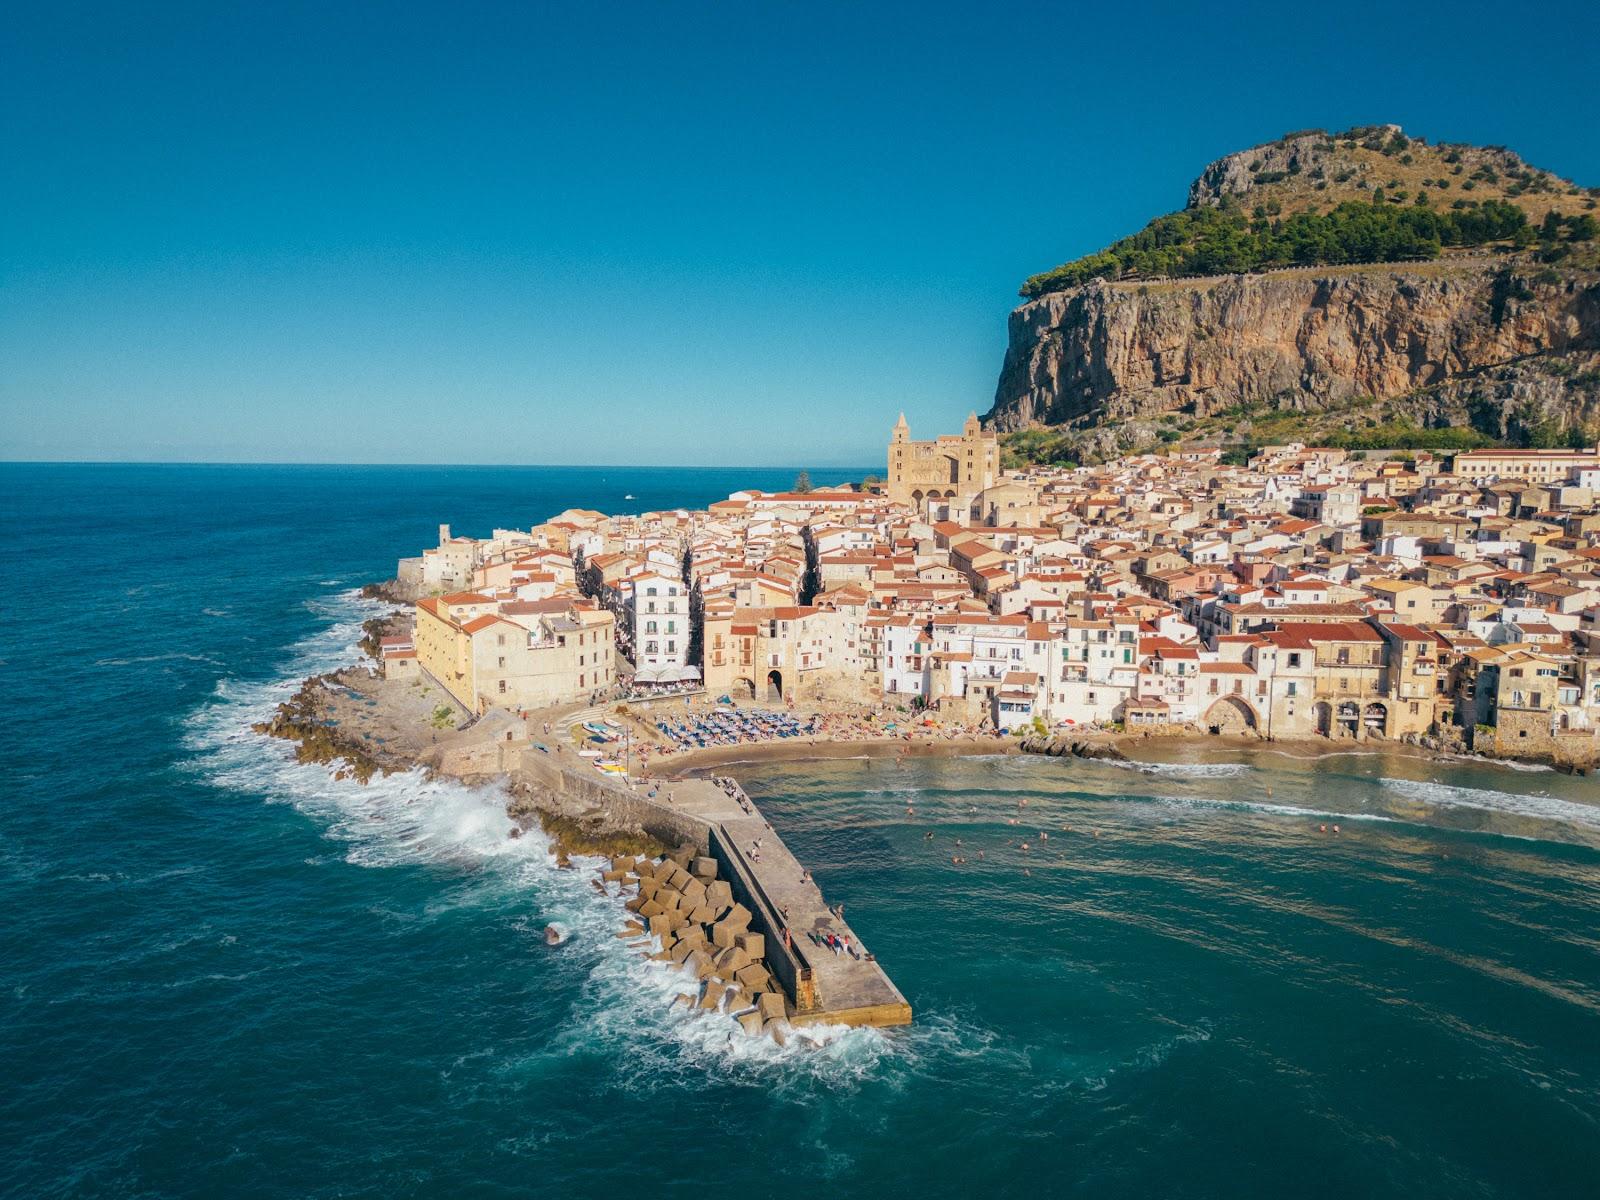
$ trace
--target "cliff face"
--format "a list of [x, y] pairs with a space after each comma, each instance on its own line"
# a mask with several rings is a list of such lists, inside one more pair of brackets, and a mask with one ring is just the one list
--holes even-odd
[[[1008, 348], [987, 425], [1006, 432], [1044, 425], [1087, 426], [1181, 411], [1201, 416], [1242, 403], [1314, 412], [1358, 397], [1393, 398], [1417, 394], [1417, 419], [1438, 423], [1470, 416], [1478, 424], [1519, 420], [1511, 407], [1536, 405], [1567, 424], [1599, 417], [1589, 375], [1600, 356], [1600, 273], [1582, 271], [1532, 273], [1494, 257], [1414, 265], [1297, 269], [1265, 274], [1148, 283], [1092, 283], [1025, 302], [1011, 314]], [[1225, 187], [1225, 170], [1209, 186]]]

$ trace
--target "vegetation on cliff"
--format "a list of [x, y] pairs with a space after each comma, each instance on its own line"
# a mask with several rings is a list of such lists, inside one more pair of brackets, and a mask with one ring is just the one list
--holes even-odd
[[1592, 242], [1598, 229], [1592, 214], [1563, 217], [1551, 213], [1544, 228], [1536, 230], [1518, 205], [1492, 200], [1445, 212], [1422, 206], [1384, 207], [1380, 194], [1372, 203], [1345, 202], [1327, 214], [1301, 212], [1284, 219], [1249, 216], [1231, 200], [1218, 207], [1186, 210], [1155, 219], [1139, 233], [1120, 240], [1107, 249], [1027, 279], [1020, 294], [1031, 298], [1095, 279], [1160, 278], [1243, 273], [1284, 267], [1431, 260], [1447, 248], [1472, 248], [1501, 243], [1516, 249], [1540, 244], [1569, 253], [1574, 244]]
[[1430, 146], [1391, 127], [1369, 127], [1335, 135], [1306, 131], [1213, 163], [1193, 186], [1187, 208], [1152, 220], [1144, 229], [1103, 249], [1027, 279], [1019, 291], [1029, 299], [1098, 279], [1155, 279], [1252, 272], [1283, 267], [1428, 260], [1448, 250], [1496, 246], [1534, 250], [1542, 262], [1594, 258], [1596, 194], [1529, 166], [1501, 147]]

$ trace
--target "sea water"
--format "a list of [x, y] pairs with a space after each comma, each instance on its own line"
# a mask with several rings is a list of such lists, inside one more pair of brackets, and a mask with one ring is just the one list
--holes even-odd
[[[615, 939], [621, 901], [596, 896], [582, 872], [556, 872], [538, 835], [511, 840], [499, 792], [400, 774], [361, 787], [248, 731], [307, 674], [353, 661], [360, 622], [377, 609], [354, 591], [433, 539], [440, 521], [470, 534], [534, 522], [571, 505], [614, 511], [706, 504], [741, 486], [786, 487], [795, 472], [532, 469], [0, 466], [6, 588], [0, 636], [8, 735], [0, 813], [0, 1194], [24, 1196], [591, 1196], [642, 1186], [668, 1197], [820, 1185], [845, 1195], [1530, 1196], [1592, 1195], [1600, 1142], [1600, 784], [1553, 773], [1380, 753], [1207, 753], [1201, 744], [1154, 751], [1147, 766], [1053, 759], [857, 760], [735, 768], [754, 797], [908, 997], [918, 1020], [906, 1031], [829, 1030], [785, 1048], [733, 1035], [730, 1020], [669, 1008], [680, 982]], [[555, 949], [541, 935], [552, 919], [576, 935]]]

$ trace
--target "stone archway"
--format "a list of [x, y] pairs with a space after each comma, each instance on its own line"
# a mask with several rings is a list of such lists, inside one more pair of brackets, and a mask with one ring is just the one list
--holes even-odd
[[920, 506], [924, 498], [924, 492], [920, 489], [912, 491], [911, 498], [914, 504]]
[[1206, 713], [1203, 723], [1213, 734], [1238, 735], [1258, 729], [1259, 725], [1256, 712], [1248, 702], [1237, 696], [1227, 696], [1214, 703]]
[[755, 681], [751, 678], [739, 677], [734, 682], [734, 694], [753, 700], [757, 697], [757, 690]]
[[1359, 705], [1352, 700], [1339, 703], [1336, 713], [1335, 736], [1343, 738], [1358, 738], [1361, 715]]
[[1372, 702], [1367, 705], [1363, 713], [1363, 724], [1366, 735], [1381, 738], [1387, 736], [1387, 723], [1388, 715], [1386, 707], [1382, 703]]
[[774, 669], [767, 674], [767, 698], [769, 702], [780, 703], [783, 698], [783, 679], [780, 671]]

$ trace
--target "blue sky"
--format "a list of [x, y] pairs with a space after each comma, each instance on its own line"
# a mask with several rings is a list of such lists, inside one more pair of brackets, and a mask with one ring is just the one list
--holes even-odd
[[0, 57], [0, 454], [14, 459], [851, 465], [876, 461], [898, 410], [926, 435], [989, 407], [1019, 281], [1182, 205], [1188, 182], [1212, 157], [1304, 127], [1395, 121], [1427, 139], [1502, 143], [1582, 185], [1600, 185], [1600, 126], [1592, 54], [1600, 36], [1600, 5], [1556, 2], [1529, 13], [1467, 4], [1230, 5], [676, 3], [13, 5]]

